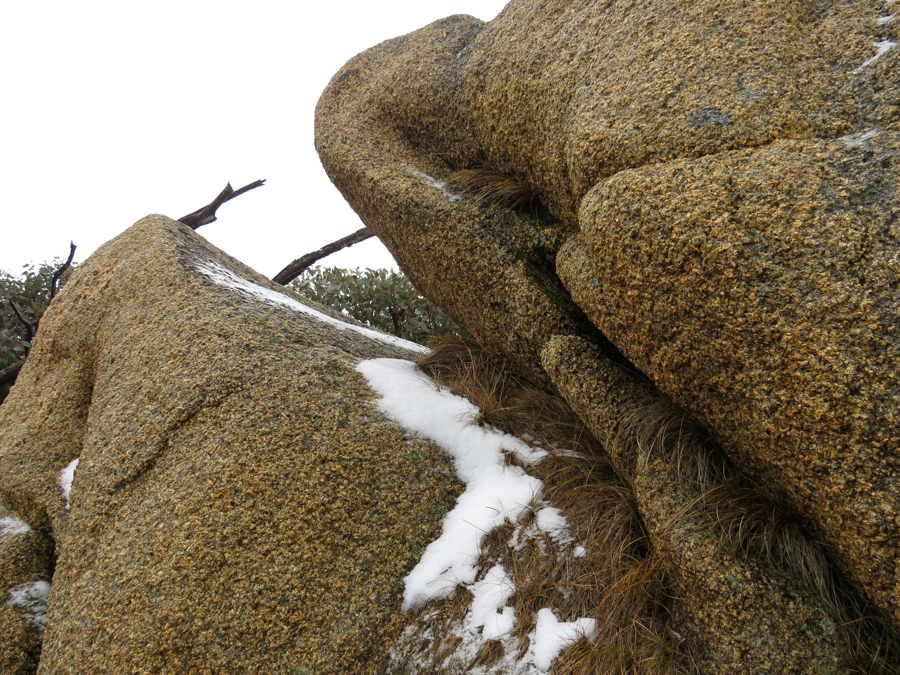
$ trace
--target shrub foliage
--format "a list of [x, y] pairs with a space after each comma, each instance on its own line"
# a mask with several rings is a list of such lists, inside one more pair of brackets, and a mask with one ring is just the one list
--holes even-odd
[[[53, 275], [64, 263], [58, 259], [51, 262], [45, 262], [36, 268], [33, 264], [25, 265], [18, 277], [5, 270], [0, 270], [0, 370], [12, 365], [26, 356], [31, 345], [29, 341], [26, 328], [16, 316], [10, 303], [14, 303], [25, 319], [31, 323], [39, 321], [50, 302], [51, 287]], [[58, 289], [63, 286], [75, 267], [74, 262], [62, 276], [58, 284]], [[0, 402], [5, 396], [9, 386], [0, 386]]]
[[450, 334], [461, 335], [463, 331], [445, 312], [419, 294], [403, 273], [385, 269], [352, 269], [313, 267], [291, 283], [292, 288], [307, 297], [372, 327], [408, 340], [423, 343], [432, 335]]
[[[26, 320], [33, 323], [39, 321], [50, 302], [51, 286], [53, 275], [64, 263], [58, 259], [49, 263], [45, 262], [36, 268], [33, 264], [26, 264], [18, 277], [4, 270], [0, 270], [0, 369], [11, 365], [26, 356], [31, 344], [27, 340], [27, 332], [23, 324], [16, 316], [10, 303], [15, 303]], [[62, 288], [75, 266], [74, 262], [62, 276], [57, 288]]]

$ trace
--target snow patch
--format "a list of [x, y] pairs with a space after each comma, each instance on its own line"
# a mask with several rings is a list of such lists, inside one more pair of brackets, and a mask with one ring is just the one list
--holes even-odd
[[489, 570], [484, 579], [467, 587], [473, 593], [473, 600], [465, 621], [467, 631], [475, 636], [480, 632], [481, 639], [485, 641], [499, 639], [511, 633], [515, 624], [515, 608], [505, 606], [515, 591], [515, 586], [499, 563]]
[[66, 511], [70, 509], [70, 493], [79, 459], [75, 459], [66, 466], [60, 473], [58, 479], [58, 484], [61, 491], [61, 495], [64, 502]]
[[885, 25], [891, 23], [895, 18], [897, 14], [892, 14], [888, 16], [880, 17], [877, 21], [877, 25]]
[[551, 609], [545, 608], [538, 612], [535, 630], [530, 637], [529, 655], [537, 667], [547, 671], [564, 648], [576, 642], [583, 637], [592, 638], [596, 633], [596, 620], [591, 618], [583, 618], [570, 622], [559, 622]]
[[0, 538], [22, 534], [32, 531], [32, 528], [25, 522], [16, 517], [11, 516], [0, 518]]
[[542, 554], [547, 554], [543, 538], [545, 536], [549, 537], [560, 550], [570, 548], [574, 541], [569, 533], [567, 520], [560, 510], [542, 501], [538, 502], [534, 520], [528, 526], [518, 525], [511, 536], [508, 545], [516, 551], [522, 550], [528, 541], [536, 540]]
[[431, 352], [428, 348], [410, 341], [378, 331], [338, 320], [314, 309], [286, 295], [251, 282], [237, 275], [223, 266], [214, 262], [197, 263], [196, 267], [205, 276], [217, 284], [237, 291], [246, 297], [275, 306], [279, 306], [303, 313], [318, 321], [332, 326], [340, 330], [349, 330], [386, 344], [425, 354]]
[[881, 58], [898, 43], [888, 40], [872, 43], [878, 50], [876, 55], [864, 62], [852, 71], [852, 74], [859, 74], [867, 67]]
[[40, 631], [44, 630], [47, 618], [47, 601], [51, 588], [51, 584], [45, 581], [38, 581], [17, 585], [8, 591], [9, 599], [7, 604], [24, 610], [26, 619], [38, 627]]
[[461, 197], [451, 192], [446, 186], [446, 182], [436, 179], [431, 176], [412, 167], [404, 164], [403, 167], [405, 169], [417, 178], [424, 184], [439, 190], [447, 197], [450, 203], [460, 201]]
[[866, 147], [868, 139], [874, 137], [878, 133], [877, 129], [872, 131], [855, 133], [838, 138], [849, 148], [859, 148]]
[[458, 497], [455, 507], [444, 518], [442, 535], [427, 547], [420, 561], [405, 579], [403, 611], [415, 609], [431, 600], [449, 597], [458, 584], [473, 584], [477, 571], [476, 564], [484, 537], [492, 530], [507, 521], [515, 522], [541, 492], [542, 482], [515, 466], [504, 466], [504, 452], [513, 452], [525, 462], [534, 463], [546, 456], [546, 451], [534, 449], [516, 437], [494, 430], [470, 424], [478, 415], [478, 408], [464, 398], [452, 394], [445, 388], [437, 389], [434, 383], [411, 362], [393, 359], [375, 359], [361, 362], [357, 367], [381, 397], [376, 404], [388, 417], [422, 436], [434, 441], [453, 457], [457, 475], [466, 485], [466, 491]]
[[[548, 456], [548, 452], [495, 429], [473, 425], [479, 411], [471, 402], [438, 386], [411, 362], [391, 359], [376, 359], [362, 362], [356, 367], [368, 380], [373, 389], [383, 397], [376, 404], [386, 416], [420, 436], [433, 440], [453, 457], [457, 475], [467, 487], [445, 519], [441, 536], [429, 545], [413, 571], [405, 578], [404, 611], [414, 610], [431, 600], [449, 597], [461, 583], [474, 597], [465, 617], [440, 630], [452, 653], [444, 658], [443, 667], [448, 671], [458, 668], [474, 675], [544, 675], [561, 651], [584, 636], [591, 637], [596, 633], [596, 620], [589, 618], [560, 623], [550, 608], [541, 609], [524, 653], [513, 631], [517, 622], [514, 607], [507, 605], [517, 589], [501, 563], [491, 567], [480, 581], [475, 581], [483, 538], [500, 524], [518, 522], [524, 514], [535, 511], [529, 525], [517, 525], [514, 539], [536, 538], [543, 548], [547, 536], [560, 548], [572, 546], [566, 520], [561, 511], [540, 499], [543, 483], [516, 466], [506, 466], [504, 453], [515, 453], [522, 461], [533, 464]], [[412, 624], [390, 652], [395, 660], [405, 659], [405, 648], [438, 640], [431, 628], [421, 630]], [[490, 667], [470, 665], [487, 642], [499, 643], [502, 654]], [[411, 666], [429, 668], [427, 657], [412, 657]], [[575, 547], [573, 556], [584, 556], [584, 547]]]

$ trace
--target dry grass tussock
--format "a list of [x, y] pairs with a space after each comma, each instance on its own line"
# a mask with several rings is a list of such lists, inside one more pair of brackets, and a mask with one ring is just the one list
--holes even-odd
[[850, 590], [852, 586], [831, 563], [824, 546], [810, 536], [796, 517], [756, 488], [735, 482], [712, 487], [703, 493], [697, 503], [697, 508], [711, 530], [719, 535], [723, 547], [735, 556], [759, 558], [774, 566], [793, 571], [816, 592], [836, 623], [835, 630], [843, 648], [848, 672], [870, 675], [900, 674], [900, 635], [881, 617], [876, 609]]
[[[518, 435], [550, 450], [564, 448], [535, 466], [522, 466], [545, 484], [542, 498], [563, 511], [575, 541], [583, 544], [586, 554], [580, 557], [548, 537], [525, 540], [518, 548], [511, 544], [528, 525], [527, 515], [517, 523], [507, 523], [488, 535], [480, 562], [481, 574], [501, 562], [517, 588], [510, 602], [516, 610], [515, 633], [524, 655], [536, 611], [551, 605], [562, 621], [590, 615], [597, 619], [597, 633], [592, 640], [583, 639], [564, 652], [553, 667], [555, 675], [670, 675], [695, 672], [688, 646], [668, 628], [668, 597], [661, 567], [652, 550], [628, 486], [615, 475], [605, 452], [563, 400], [534, 388], [506, 367], [491, 360], [476, 344], [443, 337], [431, 345], [433, 351], [419, 365], [439, 383], [467, 397], [483, 411], [475, 422]], [[795, 573], [818, 593], [834, 618], [836, 634], [843, 644], [848, 672], [872, 675], [900, 674], [900, 639], [892, 628], [854, 594], [833, 567], [823, 546], [811, 538], [795, 517], [737, 471], [712, 438], [671, 403], [656, 400], [624, 419], [615, 443], [632, 443], [667, 460], [674, 468], [694, 511], [732, 556], [753, 557]], [[452, 657], [461, 640], [451, 635], [465, 615], [472, 596], [462, 586], [453, 598], [432, 604], [420, 613], [415, 634], [422, 638], [384, 672], [451, 675], [482, 666], [485, 673], [502, 656], [498, 644], [486, 644], [470, 662], [463, 663]]]
[[[593, 639], [583, 639], [562, 653], [552, 672], [569, 675], [624, 674], [669, 675], [692, 672], [689, 657], [680, 652], [677, 638], [667, 627], [667, 598], [662, 572], [653, 557], [629, 488], [616, 477], [602, 448], [562, 400], [530, 386], [525, 380], [488, 358], [475, 343], [443, 338], [431, 345], [433, 352], [420, 361], [420, 367], [439, 383], [467, 397], [483, 410], [476, 422], [526, 438], [550, 451], [550, 456], [535, 466], [522, 467], [544, 483], [544, 492], [517, 523], [507, 523], [487, 535], [479, 563], [481, 579], [493, 565], [501, 563], [517, 589], [509, 602], [517, 613], [514, 633], [520, 656], [527, 651], [536, 613], [542, 608], [551, 606], [561, 621], [594, 616], [599, 629]], [[462, 640], [455, 634], [465, 616], [472, 596], [461, 586], [453, 597], [429, 605], [421, 611], [401, 651], [381, 672], [451, 674], [465, 672], [480, 666], [488, 673], [495, 663], [501, 672], [502, 648], [496, 643], [486, 642], [474, 657], [457, 658]], [[567, 544], [540, 533], [526, 536], [537, 509], [548, 502], [564, 512], [573, 541]]]
[[645, 452], [651, 452], [663, 458], [673, 466], [686, 494], [693, 495], [693, 510], [716, 536], [727, 553], [742, 558], [753, 557], [797, 575], [818, 595], [836, 622], [835, 630], [843, 646], [848, 672], [872, 675], [900, 674], [900, 638], [876, 610], [850, 591], [851, 585], [833, 566], [824, 546], [808, 534], [799, 520], [782, 505], [738, 472], [709, 434], [689, 420], [685, 413], [667, 401], [659, 401], [634, 412], [622, 423], [616, 443], [634, 442]]
[[520, 181], [488, 167], [483, 168], [467, 169], [454, 172], [447, 180], [448, 185], [458, 188], [470, 194], [477, 200], [517, 211], [535, 212], [540, 204], [533, 191], [526, 185]]

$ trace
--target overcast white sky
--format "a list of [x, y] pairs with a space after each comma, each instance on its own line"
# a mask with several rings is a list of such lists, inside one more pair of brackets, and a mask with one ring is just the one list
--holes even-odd
[[[331, 77], [352, 56], [374, 45], [454, 14], [470, 14], [487, 21], [497, 16], [507, 0], [326, 0], [322, 2], [165, 0], [144, 3], [53, 0], [46, 2], [4, 2], [0, 30], [0, 268], [17, 274], [23, 264], [67, 256], [70, 239], [78, 246], [75, 260], [82, 261], [96, 248], [147, 214], [161, 213], [176, 219], [210, 202], [229, 181], [235, 189], [262, 177], [267, 184], [219, 208], [219, 220], [197, 231], [216, 245], [270, 278], [292, 260], [363, 226], [327, 178], [314, 149], [313, 119], [316, 101]], [[383, 267], [395, 265], [387, 250], [374, 238], [321, 261], [324, 265]]]

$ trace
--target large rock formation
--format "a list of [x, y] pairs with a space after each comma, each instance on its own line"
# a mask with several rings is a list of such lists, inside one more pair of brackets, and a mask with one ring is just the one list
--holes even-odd
[[[812, 583], [839, 624], [865, 602], [890, 625], [888, 643], [900, 629], [900, 441], [898, 189], [900, 182], [900, 71], [896, 66], [897, 25], [888, 3], [664, 1], [660, 2], [515, 0], [489, 25], [469, 17], [452, 17], [377, 46], [351, 60], [333, 79], [317, 108], [317, 147], [331, 179], [394, 255], [412, 281], [498, 357], [567, 397], [600, 439], [613, 443], [629, 409], [609, 403], [610, 378], [592, 376], [615, 365], [650, 381], [655, 396], [671, 399], [711, 434], [733, 468], [727, 481], [753, 489], [802, 524], [809, 542], [819, 541], [840, 599], [813, 579], [798, 581], [792, 594], [805, 597]], [[673, 536], [659, 521], [661, 504], [691, 503], [691, 491], [671, 492], [672, 471], [655, 465], [643, 452], [643, 473], [621, 466], [682, 599], [678, 612], [693, 618], [696, 640], [707, 645], [717, 672], [764, 672], [770, 653], [750, 665], [735, 655], [754, 651], [752, 626], [768, 621], [775, 606], [731, 612], [698, 584], [685, 583], [684, 564], [715, 551]], [[541, 202], [531, 213], [509, 208], [456, 188], [459, 172], [479, 168], [501, 175]], [[751, 562], [771, 569], [752, 576], [760, 593], [780, 594], [783, 558]], [[713, 624], [735, 638], [729, 657], [709, 635]], [[804, 672], [822, 672], [821, 663], [809, 655]], [[781, 664], [779, 672], [801, 672], [797, 662]], [[568, 336], [577, 342], [551, 343], [553, 336]]]
[[[37, 672], [64, 673], [337, 673], [370, 672], [403, 629], [402, 582], [426, 544], [440, 534], [440, 521], [460, 491], [444, 456], [434, 444], [411, 436], [372, 407], [374, 395], [355, 366], [364, 357], [416, 358], [417, 346], [361, 327], [321, 308], [316, 309], [214, 248], [183, 224], [152, 215], [101, 248], [80, 268], [43, 317], [36, 345], [0, 413], [0, 577], [4, 601], [0, 607], [0, 672], [23, 674]], [[77, 461], [70, 493], [60, 490], [60, 473]]]

